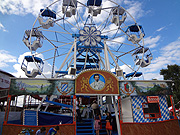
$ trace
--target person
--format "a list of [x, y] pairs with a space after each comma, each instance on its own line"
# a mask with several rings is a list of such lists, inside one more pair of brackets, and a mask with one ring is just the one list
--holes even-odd
[[77, 119], [78, 122], [82, 122], [82, 119], [79, 107], [79, 98], [76, 98], [76, 107]]
[[100, 110], [99, 105], [98, 105], [96, 100], [95, 99], [91, 105], [92, 110], [93, 108], [94, 117], [96, 114], [100, 114]]
[[99, 132], [101, 124], [101, 118], [100, 114], [96, 114], [94, 118], [95, 122], [94, 124], [94, 128], [96, 131], [96, 135], [99, 135]]
[[60, 135], [60, 134], [56, 132], [59, 130], [59, 126], [55, 126], [54, 128], [50, 128], [47, 135], [57, 135], [55, 134]]
[[105, 83], [99, 80], [100, 78], [99, 74], [94, 74], [94, 79], [95, 81], [89, 85], [91, 86], [91, 87], [96, 90], [100, 90], [104, 87]]
[[106, 127], [107, 135], [111, 135], [112, 128], [111, 119], [112, 121], [111, 116], [110, 112], [107, 112], [106, 123]]
[[180, 108], [177, 115], [179, 126], [180, 128]]
[[45, 135], [46, 133], [46, 128], [44, 127], [40, 127], [42, 128], [36, 131], [36, 135]]

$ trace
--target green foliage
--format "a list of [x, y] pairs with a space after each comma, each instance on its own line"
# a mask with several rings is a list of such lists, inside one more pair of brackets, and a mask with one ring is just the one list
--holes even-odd
[[174, 83], [175, 84], [170, 86], [173, 90], [173, 94], [175, 105], [179, 100], [180, 102], [180, 66], [179, 66], [175, 64], [176, 65], [167, 65], [167, 69], [164, 69], [160, 70], [160, 75], [163, 75], [164, 76], [164, 80], [172, 80]]

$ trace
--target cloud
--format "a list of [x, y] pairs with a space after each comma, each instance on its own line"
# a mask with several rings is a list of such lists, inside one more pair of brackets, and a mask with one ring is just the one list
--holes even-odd
[[144, 11], [142, 8], [142, 3], [137, 1], [124, 0], [124, 3], [126, 7], [127, 5], [127, 9], [126, 10], [135, 18], [133, 19], [138, 19], [143, 16], [145, 12]]
[[165, 27], [166, 26], [162, 27], [156, 30], [156, 31], [160, 32], [161, 31], [165, 28]]
[[147, 74], [143, 74], [144, 80], [150, 80], [154, 79], [161, 80], [163, 79], [163, 76], [158, 73], [145, 73]]
[[167, 68], [167, 65], [180, 64], [180, 58], [179, 60], [180, 54], [180, 38], [179, 38], [175, 41], [170, 43], [159, 50], [159, 56], [152, 60], [150, 65], [145, 68], [143, 68], [140, 70], [144, 73], [145, 79], [150, 78], [154, 79], [154, 78], [158, 79], [162, 79], [164, 77], [160, 76], [160, 70], [164, 68]]
[[155, 48], [157, 46], [157, 42], [160, 40], [161, 36], [157, 35], [159, 36], [154, 37], [150, 36], [146, 38], [144, 38], [144, 42], [145, 46], [148, 46], [150, 48]]
[[16, 57], [10, 54], [9, 53], [8, 51], [4, 50], [0, 50], [0, 68], [8, 67], [9, 66], [8, 63], [13, 63], [17, 62]]
[[1, 22], [0, 23], [0, 30], [5, 31], [3, 32], [7, 32], [7, 31]]
[[52, 3], [52, 0], [46, 0], [42, 1], [38, 0], [3, 0], [2, 2], [1, 0], [0, 8], [0, 12], [3, 14], [7, 14], [24, 15], [30, 13], [36, 16], [39, 12], [41, 8], [43, 8], [47, 6], [51, 3]]

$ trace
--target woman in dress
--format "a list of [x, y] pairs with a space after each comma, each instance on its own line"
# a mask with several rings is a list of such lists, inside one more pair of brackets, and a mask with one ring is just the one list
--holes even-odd
[[95, 114], [94, 120], [95, 118], [94, 128], [96, 131], [96, 135], [99, 135], [99, 133], [101, 122], [101, 117], [99, 113], [97, 114]]
[[112, 128], [111, 121], [111, 115], [108, 111], [106, 119], [106, 127], [107, 135], [111, 135]]

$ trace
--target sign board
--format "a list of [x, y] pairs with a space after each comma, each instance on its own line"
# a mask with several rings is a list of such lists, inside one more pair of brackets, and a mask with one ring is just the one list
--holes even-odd
[[148, 103], [159, 103], [159, 97], [157, 96], [147, 96], [147, 99]]
[[170, 87], [172, 83], [172, 81], [170, 80], [164, 80], [160, 81], [156, 80], [148, 80], [150, 81], [146, 80], [119, 80], [119, 83], [120, 95], [123, 97], [135, 95], [143, 95], [148, 96], [165, 95], [172, 95], [172, 91]]
[[9, 88], [10, 82], [10, 76], [9, 76], [5, 74], [0, 72], [0, 89], [2, 89]]
[[76, 95], [92, 95], [97, 94], [114, 95], [119, 95], [119, 88], [118, 81], [115, 75], [112, 73], [108, 71], [104, 70], [86, 70], [79, 74], [75, 80], [75, 91]]
[[33, 110], [24, 110], [23, 123], [23, 125], [32, 125], [37, 126], [38, 124], [38, 112]]
[[74, 82], [76, 81], [69, 79], [47, 79], [37, 78], [33, 79], [25, 78], [11, 78], [10, 90], [9, 94], [12, 95], [47, 95], [74, 95]]

